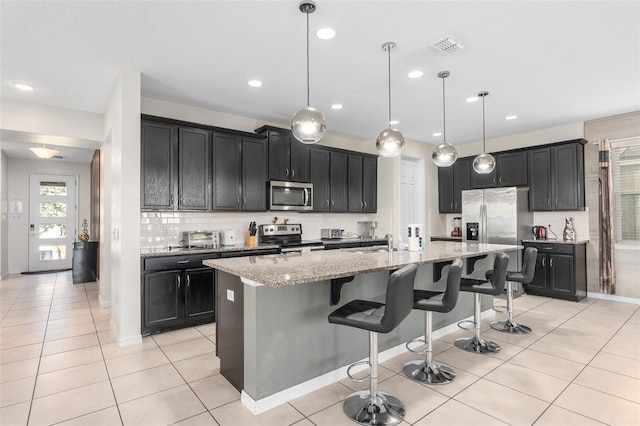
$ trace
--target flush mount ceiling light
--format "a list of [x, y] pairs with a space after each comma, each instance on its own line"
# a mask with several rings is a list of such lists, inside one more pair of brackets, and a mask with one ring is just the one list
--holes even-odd
[[505, 117], [505, 120], [514, 120], [518, 118], [518, 116], [516, 115], [510, 115]]
[[321, 39], [326, 40], [332, 39], [335, 37], [336, 33], [333, 29], [329, 28], [321, 28], [316, 32], [316, 36]]
[[33, 147], [29, 149], [34, 152], [36, 156], [37, 156], [42, 159], [49, 159], [59, 153], [59, 151], [52, 149], [46, 148], [46, 144], [43, 144], [43, 147]]
[[376, 143], [376, 148], [381, 155], [385, 157], [397, 157], [401, 152], [405, 145], [405, 139], [401, 132], [391, 127], [391, 66], [390, 53], [397, 45], [393, 42], [387, 42], [382, 45], [382, 49], [388, 53], [388, 119], [389, 127], [381, 132], [377, 138]]
[[446, 141], [446, 114], [445, 91], [445, 79], [450, 76], [450, 71], [442, 71], [437, 74], [438, 77], [442, 79], [443, 107], [443, 143], [434, 148], [432, 155], [433, 162], [439, 167], [449, 167], [454, 164], [458, 156], [457, 150], [450, 144]]
[[260, 87], [264, 84], [261, 81], [257, 80], [250, 80], [249, 82], [248, 80], [248, 85], [252, 87]]
[[414, 79], [419, 78], [423, 76], [423, 72], [419, 70], [415, 70], [410, 72], [409, 71], [408, 76], [409, 78]]
[[26, 83], [20, 82], [12, 82], [13, 86], [18, 89], [22, 91], [32, 91], [35, 89], [34, 86], [31, 85]]
[[479, 97], [475, 96], [471, 97], [467, 98], [466, 97], [465, 102], [469, 103], [476, 102], [479, 100]]
[[293, 117], [291, 124], [291, 129], [293, 134], [296, 139], [305, 144], [312, 144], [321, 140], [324, 135], [326, 128], [325, 119], [322, 113], [314, 108], [310, 107], [309, 95], [310, 91], [309, 76], [309, 14], [314, 12], [317, 9], [315, 3], [309, 0], [306, 0], [299, 4], [300, 11], [306, 15], [306, 37], [307, 91], [307, 106], [298, 111]]
[[337, 104], [333, 104], [332, 103], [331, 108], [335, 110], [339, 110], [343, 108], [343, 105], [341, 104], [339, 104], [335, 103]]
[[489, 95], [489, 92], [483, 91], [477, 95], [482, 98], [483, 126], [483, 153], [475, 157], [473, 163], [473, 168], [476, 173], [481, 174], [488, 174], [492, 172], [495, 168], [496, 162], [495, 158], [490, 154], [486, 153], [486, 145], [485, 122], [485, 97]]

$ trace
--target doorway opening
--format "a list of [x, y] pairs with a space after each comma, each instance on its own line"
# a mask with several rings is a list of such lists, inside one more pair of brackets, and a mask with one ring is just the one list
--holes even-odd
[[408, 225], [413, 223], [422, 224], [422, 230], [426, 229], [425, 218], [425, 201], [426, 197], [424, 183], [425, 170], [424, 159], [403, 156], [401, 159], [401, 174], [400, 185], [401, 195], [400, 199], [401, 237], [403, 241], [408, 241]]

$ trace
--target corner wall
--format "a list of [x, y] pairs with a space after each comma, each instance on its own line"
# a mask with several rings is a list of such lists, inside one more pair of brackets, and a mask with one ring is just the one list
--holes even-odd
[[0, 281], [8, 274], [8, 224], [9, 218], [8, 195], [8, 176], [7, 157], [0, 149]]

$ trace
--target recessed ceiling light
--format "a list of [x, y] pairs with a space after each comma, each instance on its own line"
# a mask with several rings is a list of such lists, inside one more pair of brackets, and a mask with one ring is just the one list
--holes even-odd
[[325, 40], [327, 40], [331, 39], [335, 37], [336, 33], [333, 29], [329, 28], [322, 28], [318, 30], [316, 34], [318, 38]]
[[331, 108], [335, 110], [339, 110], [343, 108], [343, 105], [341, 104], [335, 103], [337, 104], [333, 104], [332, 103]]
[[505, 120], [513, 120], [518, 118], [518, 116], [516, 115], [510, 115], [505, 117]]
[[408, 77], [413, 79], [422, 77], [423, 76], [423, 72], [419, 70], [415, 70], [408, 73]]
[[388, 123], [391, 125], [395, 125], [399, 124], [399, 120], [392, 120]]
[[435, 132], [437, 133], [433, 133], [432, 136], [437, 137], [442, 136], [442, 133], [440, 132]]
[[473, 96], [468, 98], [467, 99], [466, 97], [465, 102], [470, 103], [475, 102], [479, 100], [479, 97], [475, 96]]
[[264, 84], [261, 81], [257, 80], [250, 80], [249, 82], [248, 80], [248, 85], [252, 87], [260, 87]]
[[24, 91], [32, 91], [35, 89], [34, 86], [31, 85], [26, 83], [20, 82], [12, 82], [13, 86], [18, 89]]

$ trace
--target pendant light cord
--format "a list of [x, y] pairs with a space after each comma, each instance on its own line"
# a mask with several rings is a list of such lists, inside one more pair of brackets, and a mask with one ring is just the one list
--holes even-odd
[[485, 99], [486, 95], [484, 95], [482, 96], [483, 106], [483, 149], [483, 153], [486, 153], [486, 144], [485, 125]]
[[387, 48], [388, 56], [388, 124], [390, 128], [391, 126], [391, 75], [390, 54], [391, 50], [391, 46], [390, 44]]
[[443, 142], [446, 143], [446, 114], [445, 93], [445, 78], [447, 77], [443, 77], [442, 79], [443, 87], [443, 91], [442, 89], [443, 95]]
[[306, 54], [307, 76], [307, 107], [311, 106], [310, 105], [310, 82], [309, 84], [310, 78], [310, 65], [309, 44], [309, 13], [308, 9], [305, 14], [306, 14], [306, 48], [307, 56]]

